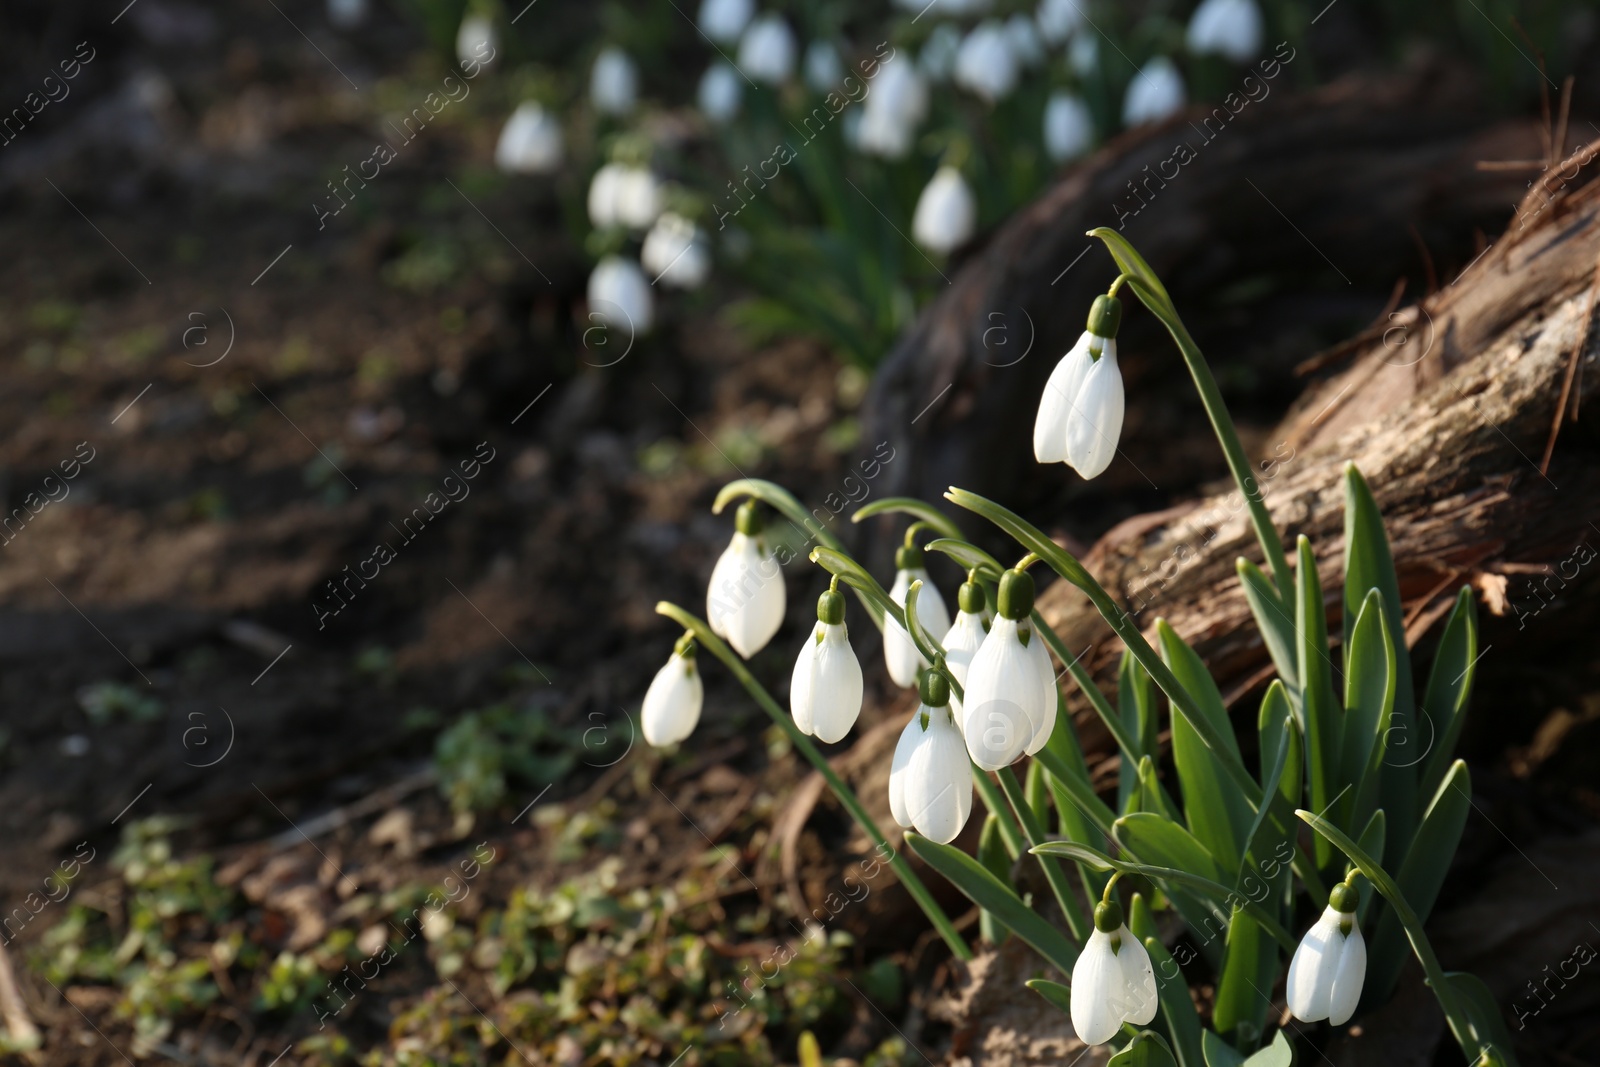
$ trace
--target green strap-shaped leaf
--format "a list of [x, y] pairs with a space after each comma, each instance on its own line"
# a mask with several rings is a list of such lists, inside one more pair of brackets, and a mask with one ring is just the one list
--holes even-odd
[[1266, 747], [1271, 738], [1276, 738], [1271, 766], [1264, 768], [1263, 781], [1274, 784], [1251, 829], [1245, 859], [1239, 869], [1236, 888], [1251, 899], [1274, 902], [1269, 906], [1276, 909], [1281, 900], [1273, 891], [1284, 888], [1295, 857], [1295, 842], [1283, 827], [1292, 824], [1294, 807], [1300, 798], [1303, 766], [1303, 748], [1298, 728], [1293, 721], [1281, 681], [1274, 679], [1263, 702], [1262, 722], [1272, 719], [1279, 723], [1278, 728], [1262, 732], [1263, 756], [1270, 750]]
[[904, 837], [910, 848], [925, 862], [941, 874], [976, 905], [995, 914], [996, 918], [1066, 976], [1070, 976], [1079, 952], [1078, 948], [1057, 929], [1042, 919], [1011, 890], [973, 858], [953, 846], [936, 843], [909, 831]]
[[1120, 817], [1113, 826], [1114, 836], [1130, 853], [1143, 862], [1184, 869], [1220, 885], [1228, 876], [1212, 854], [1201, 841], [1179, 824], [1157, 814], [1142, 812]]
[[1497, 1064], [1506, 1067], [1517, 1067], [1514, 1041], [1492, 993], [1480, 978], [1465, 972], [1447, 972], [1446, 977], [1465, 1007], [1475, 1036], [1484, 1050], [1473, 1067], [1493, 1067]]
[[[1382, 808], [1372, 813], [1358, 840], [1360, 847], [1370, 855], [1379, 856], [1384, 854], [1387, 831], [1386, 815]], [[1358, 920], [1364, 924], [1369, 924], [1369, 915], [1374, 905], [1376, 895], [1371, 884], [1363, 881], [1358, 890], [1359, 901], [1358, 910]]]
[[1214, 1031], [1206, 1030], [1203, 1034], [1203, 1051], [1206, 1067], [1240, 1067], [1244, 1062], [1244, 1056]]
[[[1303, 684], [1302, 724], [1307, 756], [1307, 776], [1313, 808], [1319, 812], [1327, 812], [1336, 798], [1332, 784], [1339, 765], [1339, 711], [1334, 695], [1323, 597], [1314, 554], [1309, 540], [1302, 534], [1297, 543], [1298, 563], [1296, 577], [1296, 623], [1298, 642], [1298, 671]], [[1319, 837], [1314, 844], [1314, 856], [1318, 869], [1326, 868], [1333, 860], [1333, 846]]]
[[952, 519], [932, 505], [919, 499], [907, 497], [885, 497], [865, 504], [855, 510], [851, 517], [852, 523], [859, 523], [868, 518], [880, 515], [893, 513], [906, 514], [927, 524], [946, 538], [962, 539], [962, 532]]
[[1171, 1041], [1172, 1049], [1180, 1067], [1204, 1067], [1202, 1048], [1202, 1027], [1186, 982], [1176, 961], [1158, 937], [1133, 930], [1140, 937], [1150, 956], [1156, 978], [1159, 1007]]
[[1277, 971], [1278, 946], [1248, 913], [1236, 905], [1230, 917], [1221, 971], [1218, 979], [1213, 1010], [1213, 1024], [1217, 1031], [1236, 1040], [1252, 1043], [1259, 1038], [1272, 1005], [1268, 994]]
[[1107, 1067], [1176, 1067], [1176, 1062], [1171, 1049], [1160, 1035], [1150, 1030], [1143, 1030], [1123, 1050], [1107, 1059]]
[[1217, 754], [1181, 716], [1172, 717], [1172, 749], [1189, 829], [1225, 870], [1238, 868], [1255, 811], [1233, 790], [1218, 787], [1224, 777], [1223, 759], [1242, 760], [1221, 694], [1199, 655], [1163, 620], [1156, 620], [1157, 637], [1162, 657], [1216, 732], [1225, 737], [1228, 751]]
[[1336, 821], [1350, 830], [1364, 825], [1377, 805], [1380, 796], [1381, 764], [1395, 700], [1396, 668], [1394, 645], [1389, 634], [1380, 591], [1373, 588], [1361, 604], [1360, 615], [1348, 630], [1346, 657], [1345, 700], [1340, 779], [1349, 789], [1335, 810], [1345, 814]]
[[[1426, 920], [1444, 883], [1472, 806], [1470, 773], [1465, 762], [1457, 760], [1432, 799], [1397, 875], [1398, 886], [1421, 920]], [[1384, 908], [1369, 944], [1369, 963], [1366, 989], [1374, 1005], [1388, 999], [1400, 974], [1405, 954], [1404, 932], [1393, 908]]]
[[1047, 979], [1031, 979], [1024, 982], [1028, 987], [1041, 995], [1046, 1000], [1064, 1013], [1070, 1013], [1070, 987]]
[[1236, 569], [1249, 606], [1260, 630], [1265, 645], [1281, 679], [1297, 701], [1299, 692], [1298, 655], [1293, 614], [1279, 599], [1270, 579], [1250, 560], [1240, 556], [1236, 562]]
[[1244, 1061], [1244, 1067], [1291, 1067], [1293, 1060], [1293, 1048], [1282, 1030], [1275, 1032], [1271, 1044], [1259, 1050]]
[[[1046, 787], [1044, 767], [1036, 761], [1030, 761], [1025, 780], [1025, 797], [1037, 823], [1042, 827], [1047, 826], [1049, 819], [1049, 795]], [[1062, 720], [1058, 714], [1057, 723], [1058, 729], [1063, 728], [1070, 732], [1070, 724], [1063, 727]]]
[[[1010, 880], [1011, 859], [1000, 831], [1000, 819], [991, 811], [985, 818], [978, 849], [978, 861], [1007, 888], [1012, 888]], [[995, 945], [1000, 944], [1010, 932], [992, 911], [983, 910], [980, 914], [980, 932], [984, 939]]]
[[[1406, 648], [1403, 609], [1394, 563], [1380, 513], [1368, 485], [1353, 463], [1345, 469], [1345, 622], [1346, 654], [1350, 653], [1350, 636], [1360, 606], [1373, 588], [1381, 594], [1388, 636], [1394, 653], [1395, 696], [1388, 737], [1417, 739], [1419, 726], [1414, 711], [1414, 684], [1409, 654]], [[1419, 794], [1417, 783], [1420, 769], [1403, 757], [1382, 757], [1379, 801], [1388, 817], [1389, 841], [1385, 862], [1398, 864], [1415, 826]]]
[[[1427, 756], [1419, 784], [1420, 796], [1432, 796], [1449, 767], [1452, 754], [1462, 728], [1478, 657], [1476, 607], [1471, 587], [1462, 587], [1450, 614], [1431, 668], [1422, 706], [1423, 720], [1416, 728], [1422, 736], [1414, 739], [1420, 746], [1425, 740]], [[1404, 760], [1397, 755], [1390, 755], [1393, 761], [1417, 763], [1420, 757]]]
[[1137, 784], [1138, 757], [1156, 754], [1159, 729], [1159, 711], [1156, 699], [1156, 687], [1148, 674], [1125, 648], [1119, 665], [1118, 678], [1118, 714], [1126, 731], [1136, 742], [1135, 754], [1122, 753], [1117, 807], [1119, 811], [1127, 811], [1127, 801]]
[[1155, 763], [1151, 757], [1146, 756], [1141, 759], [1135, 772], [1135, 784], [1130, 796], [1130, 807], [1122, 813], [1129, 814], [1140, 811], [1155, 813], [1177, 824], [1183, 824], [1179, 810], [1160, 783]]
[[1273, 787], [1275, 779], [1271, 774], [1267, 761], [1269, 754], [1277, 752], [1282, 742], [1282, 737], [1293, 720], [1294, 715], [1285, 684], [1279, 679], [1274, 679], [1264, 696], [1258, 717], [1259, 750], [1262, 756], [1261, 781], [1264, 791]]

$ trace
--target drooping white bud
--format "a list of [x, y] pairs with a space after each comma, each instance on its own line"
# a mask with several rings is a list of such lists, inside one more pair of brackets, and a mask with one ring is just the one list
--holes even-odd
[[862, 670], [849, 640], [844, 621], [844, 596], [835, 590], [829, 590], [819, 599], [817, 623], [803, 644], [791, 677], [790, 702], [796, 725], [803, 731], [831, 744], [841, 740], [855, 723], [861, 709], [864, 691]]
[[748, 78], [772, 85], [781, 85], [790, 78], [796, 61], [797, 45], [793, 32], [780, 15], [768, 14], [757, 18], [746, 28], [741, 38], [738, 55], [738, 65]]
[[[890, 599], [903, 608], [911, 585], [915, 581], [923, 582], [917, 600], [917, 619], [927, 634], [945, 633], [951, 624], [946, 605], [920, 561], [917, 565], [899, 567], [889, 593]], [[895, 684], [906, 687], [917, 684], [918, 670], [929, 666], [906, 631], [890, 616], [885, 616], [883, 633], [886, 667]], [[921, 553], [911, 549], [919, 558]]]
[[781, 626], [786, 608], [786, 595], [781, 568], [766, 541], [762, 521], [751, 500], [739, 508], [736, 533], [713, 567], [707, 595], [707, 618], [713, 632], [724, 638], [746, 660], [764, 648]]
[[558, 119], [536, 102], [526, 101], [518, 106], [503, 128], [495, 150], [495, 163], [503, 171], [519, 174], [548, 174], [560, 168], [564, 153], [563, 135]]
[[602, 50], [597, 57], [591, 72], [590, 95], [593, 105], [602, 113], [617, 116], [626, 115], [636, 105], [638, 74], [633, 60], [622, 50], [613, 46]]
[[646, 335], [653, 326], [653, 301], [648, 282], [636, 262], [613, 254], [604, 258], [595, 267], [588, 280], [587, 297], [589, 312], [608, 328], [617, 330], [630, 338]]
[[676, 651], [654, 677], [646, 693], [641, 713], [642, 731], [647, 742], [656, 748], [679, 743], [691, 734], [698, 722], [703, 704], [703, 683], [699, 675], [693, 650], [691, 646], [682, 651]]
[[1113, 296], [1097, 297], [1088, 328], [1052, 371], [1040, 401], [1033, 436], [1036, 459], [1041, 463], [1066, 462], [1088, 480], [1104, 472], [1115, 455], [1125, 412], [1123, 384], [1116, 360], [1115, 334], [1121, 306]]
[[703, 0], [700, 8], [698, 24], [703, 33], [714, 42], [729, 44], [737, 41], [754, 14], [754, 0]]
[[1260, 52], [1263, 34], [1263, 17], [1255, 0], [1203, 0], [1191, 17], [1186, 34], [1186, 42], [1189, 50], [1197, 54], [1216, 54], [1238, 63], [1250, 63]]
[[1051, 45], [1059, 45], [1085, 24], [1085, 15], [1079, 4], [1084, 0], [1041, 0], [1036, 10], [1035, 19], [1042, 37]]
[[1063, 90], [1052, 94], [1046, 105], [1043, 124], [1046, 151], [1052, 160], [1060, 162], [1076, 158], [1084, 154], [1093, 143], [1094, 129], [1091, 114], [1086, 104], [1079, 98]]
[[957, 54], [954, 72], [955, 82], [992, 104], [1007, 97], [1015, 87], [1020, 73], [1018, 59], [1013, 50], [1013, 44], [1005, 28], [998, 21], [988, 20], [973, 28], [963, 40]]
[[920, 195], [913, 217], [912, 234], [918, 243], [938, 254], [945, 255], [966, 242], [971, 237], [976, 219], [976, 202], [971, 190], [956, 168], [946, 165], [941, 166]]
[[[1332, 1026], [1342, 1025], [1352, 1017], [1360, 998], [1365, 976], [1367, 951], [1354, 909], [1358, 896], [1353, 888], [1340, 882], [1330, 896], [1330, 902], [1318, 920], [1307, 932], [1291, 960], [1286, 983], [1286, 1000], [1291, 1014], [1305, 1022], [1328, 1020]], [[1341, 911], [1334, 901], [1345, 904], [1350, 910]]]
[[641, 264], [652, 279], [666, 285], [686, 289], [697, 288], [704, 283], [711, 267], [709, 244], [704, 234], [690, 221], [672, 212], [662, 214], [646, 237], [641, 252]]
[[726, 123], [738, 113], [742, 99], [744, 84], [736, 70], [726, 62], [718, 60], [706, 70], [699, 83], [697, 94], [697, 102], [700, 109], [712, 122], [720, 124]]
[[458, 62], [463, 68], [481, 68], [491, 64], [498, 56], [498, 33], [492, 18], [481, 14], [468, 14], [460, 23], [456, 40], [456, 51]]
[[[1141, 1026], [1153, 1020], [1158, 1001], [1153, 969], [1147, 950], [1123, 923], [1110, 933], [1099, 928], [1098, 914], [1106, 905], [1097, 910], [1097, 923], [1073, 968], [1070, 998], [1070, 1013], [1075, 1031], [1086, 1045], [1099, 1045], [1111, 1040], [1126, 1021]], [[1120, 906], [1115, 911], [1120, 918]]]
[[804, 58], [804, 75], [807, 86], [816, 92], [825, 93], [838, 89], [844, 80], [844, 67], [837, 48], [830, 42], [823, 40], [815, 40], [808, 45]]
[[1182, 109], [1186, 101], [1185, 87], [1181, 74], [1171, 59], [1161, 56], [1147, 62], [1128, 86], [1124, 99], [1123, 112], [1123, 123], [1130, 127], [1149, 122], [1158, 122]]

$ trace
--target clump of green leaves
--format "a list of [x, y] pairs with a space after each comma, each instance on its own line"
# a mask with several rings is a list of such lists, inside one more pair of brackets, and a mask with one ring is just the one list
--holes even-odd
[[541, 786], [557, 781], [573, 769], [583, 745], [580, 734], [556, 726], [540, 706], [520, 708], [504, 703], [468, 713], [441, 734], [434, 749], [440, 789], [458, 814], [492, 811], [506, 802], [511, 786]]

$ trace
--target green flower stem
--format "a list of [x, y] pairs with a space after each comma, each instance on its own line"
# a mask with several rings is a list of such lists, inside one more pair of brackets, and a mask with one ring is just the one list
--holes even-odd
[[663, 601], [657, 604], [656, 610], [694, 633], [701, 646], [721, 660], [762, 708], [788, 736], [794, 745], [816, 769], [841, 803], [877, 846], [883, 848], [890, 856], [889, 863], [902, 883], [956, 956], [963, 960], [973, 959], [973, 953], [943, 910], [897, 850], [892, 847], [852, 790], [834, 771], [824, 756], [751, 674], [737, 655], [702, 620], [674, 604]]
[[[1035, 627], [1068, 670], [1076, 684], [1090, 702], [1117, 744], [1121, 753], [1137, 766], [1141, 756], [1145, 755], [1122, 721], [1081, 663], [1035, 609], [1031, 617]], [[1156, 753], [1147, 753], [1153, 757]]]
[[1117, 232], [1106, 226], [1087, 231], [1089, 236], [1101, 239], [1122, 270], [1127, 282], [1142, 302], [1167, 328], [1184, 359], [1223, 451], [1232, 476], [1249, 506], [1253, 526], [1271, 570], [1280, 600], [1288, 601], [1294, 588], [1285, 552], [1220, 391], [1205, 359], [1180, 318], [1164, 286], [1139, 253]]
[[1395, 915], [1402, 925], [1459, 1045], [1473, 1063], [1478, 1063], [1483, 1051], [1475, 1036], [1469, 1016], [1442, 967], [1426, 935], [1423, 923], [1406, 900], [1399, 886], [1378, 862], [1329, 821], [1307, 810], [1297, 809], [1295, 815], [1345, 854], [1361, 873], [1390, 904]]
[[[1073, 935], [1080, 942], [1086, 941], [1091, 931], [1089, 919], [1073, 892], [1064, 870], [1057, 858], [1039, 855], [1040, 864]], [[1029, 850], [1046, 841], [1046, 833], [1039, 823], [1012, 768], [1008, 766], [996, 773], [1001, 785], [1023, 828]]]
[[886, 514], [906, 514], [921, 522], [928, 528], [935, 530], [945, 537], [960, 539], [963, 534], [950, 518], [926, 502], [911, 497], [886, 497], [864, 504], [851, 515], [851, 523], [859, 523], [868, 518]]

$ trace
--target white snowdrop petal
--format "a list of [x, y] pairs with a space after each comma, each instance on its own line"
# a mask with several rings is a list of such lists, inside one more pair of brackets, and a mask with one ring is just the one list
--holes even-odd
[[1336, 1026], [1345, 1024], [1354, 1014], [1363, 988], [1367, 961], [1367, 952], [1363, 936], [1358, 925], [1353, 922], [1351, 932], [1345, 939], [1329, 989], [1328, 1016], [1329, 1023]]
[[723, 637], [743, 657], [748, 659], [768, 643], [781, 624], [786, 602], [781, 570], [774, 559], [765, 553], [759, 538], [736, 532], [714, 567], [708, 588], [707, 619], [714, 632]]
[[601, 260], [589, 277], [587, 289], [587, 302], [592, 319], [607, 328], [618, 332], [623, 337], [618, 347], [625, 347], [626, 340], [648, 333], [653, 325], [653, 299], [648, 281], [636, 263], [620, 256], [613, 255]]
[[[890, 599], [903, 608], [911, 583], [920, 580], [924, 584], [919, 591], [917, 618], [928, 634], [943, 633], [949, 629], [949, 615], [941, 596], [924, 568], [900, 569], [889, 591]], [[893, 618], [885, 617], [883, 634], [886, 666], [893, 681], [902, 688], [917, 685], [917, 671], [930, 665], [922, 656], [908, 634]]]
[[596, 108], [603, 113], [621, 116], [632, 110], [636, 100], [638, 73], [632, 60], [623, 50], [609, 46], [599, 54], [591, 71], [590, 96]]
[[1125, 1021], [1142, 1027], [1153, 1020], [1158, 1004], [1157, 989], [1151, 961], [1147, 949], [1125, 924], [1120, 928], [1121, 946], [1117, 954], [1123, 977]]
[[797, 727], [806, 735], [813, 735], [815, 705], [813, 684], [814, 680], [813, 669], [824, 624], [819, 621], [802, 643], [791, 675], [790, 694], [790, 709]]
[[714, 122], [722, 123], [730, 120], [737, 114], [742, 100], [743, 83], [736, 70], [726, 62], [718, 61], [708, 68], [702, 77], [697, 90], [697, 102], [701, 111]]
[[775, 85], [783, 83], [790, 77], [795, 63], [797, 47], [795, 38], [787, 23], [779, 15], [769, 14], [755, 19], [745, 30], [740, 40], [738, 64], [747, 76], [755, 80]]
[[1016, 86], [1020, 64], [1012, 39], [1002, 24], [990, 19], [973, 28], [962, 41], [955, 58], [954, 80], [992, 105], [1009, 95]]
[[1032, 755], [1044, 747], [1055, 727], [1056, 719], [1057, 688], [1054, 667], [1042, 636], [1029, 622], [1031, 636], [1025, 651], [1039, 683], [1038, 715], [1035, 721], [1035, 729], [1025, 750], [1025, 754]]
[[824, 633], [822, 644], [817, 645], [812, 667], [811, 689], [813, 732], [822, 741], [832, 743], [841, 740], [854, 725], [860, 713], [864, 691], [862, 669], [849, 642], [845, 623], [822, 625]]
[[1308, 931], [1292, 957], [1286, 982], [1286, 1002], [1291, 1013], [1302, 1021], [1315, 1022], [1328, 1018], [1332, 986], [1332, 980], [1344, 942], [1338, 930], [1339, 913], [1330, 906]]
[[1084, 24], [1085, 16], [1078, 0], [1042, 0], [1035, 13], [1035, 20], [1041, 35], [1050, 45], [1060, 44]]
[[963, 712], [963, 729], [972, 761], [985, 770], [997, 770], [1018, 760], [1038, 729], [1040, 687], [1036, 670], [1019, 640], [1016, 621], [997, 617], [969, 668]]
[[1189, 49], [1198, 54], [1217, 54], [1239, 63], [1249, 62], [1259, 54], [1263, 35], [1262, 13], [1254, 0], [1204, 0], [1191, 17], [1186, 34], [1186, 42]]
[[912, 580], [919, 580], [923, 583], [919, 591], [917, 606], [917, 617], [925, 633], [930, 634], [940, 634], [946, 632], [952, 623], [944, 600], [937, 587], [932, 582], [926, 570], [918, 569], [912, 572]]
[[906, 776], [904, 800], [914, 826], [923, 836], [940, 843], [950, 843], [960, 832], [971, 812], [973, 785], [965, 745], [946, 707], [927, 709], [930, 725], [912, 753]]
[[456, 41], [457, 58], [460, 65], [467, 68], [475, 64], [481, 67], [492, 62], [497, 53], [498, 35], [492, 19], [482, 15], [467, 15], [460, 24]]
[[1095, 364], [1089, 352], [1092, 335], [1085, 330], [1074, 345], [1061, 359], [1052, 371], [1041, 397], [1033, 438], [1036, 459], [1042, 463], [1068, 461], [1067, 440], [1075, 401], [1084, 379]]
[[1112, 948], [1110, 935], [1096, 929], [1090, 936], [1073, 968], [1070, 991], [1070, 1014], [1074, 1029], [1081, 1041], [1088, 1045], [1103, 1044], [1115, 1036], [1122, 1024], [1122, 1018], [1113, 1002], [1125, 982], [1122, 966]]
[[976, 219], [976, 203], [972, 192], [958, 170], [949, 166], [941, 166], [920, 195], [913, 215], [912, 234], [916, 241], [931, 251], [946, 255], [971, 238]]
[[1075, 158], [1083, 154], [1093, 142], [1094, 130], [1092, 117], [1087, 105], [1079, 98], [1067, 92], [1056, 92], [1050, 97], [1046, 106], [1043, 123], [1046, 150], [1052, 160], [1059, 162]]
[[1129, 85], [1124, 99], [1123, 118], [1125, 125], [1132, 126], [1164, 119], [1181, 109], [1185, 104], [1186, 92], [1181, 74], [1171, 59], [1163, 56], [1148, 61]]
[[527, 101], [517, 107], [503, 128], [495, 150], [496, 166], [509, 173], [538, 174], [548, 173], [560, 167], [564, 153], [563, 134], [558, 120], [536, 102]]
[[905, 784], [912, 754], [920, 741], [924, 732], [920, 722], [921, 712], [919, 707], [918, 713], [914, 714], [900, 735], [893, 755], [889, 780], [889, 797], [891, 812], [897, 824], [903, 828], [910, 829], [913, 824], [905, 799]]
[[1068, 463], [1085, 479], [1092, 479], [1105, 471], [1115, 456], [1124, 416], [1124, 390], [1114, 351], [1107, 348], [1089, 371], [1076, 398], [1067, 436]]
[[654, 677], [646, 693], [641, 710], [641, 728], [647, 742], [653, 746], [660, 747], [676, 743], [688, 737], [697, 724], [703, 704], [703, 685], [694, 659], [674, 654]]
[[700, 29], [714, 42], [731, 43], [737, 40], [754, 14], [754, 0], [704, 0], [700, 8], [698, 20]]

